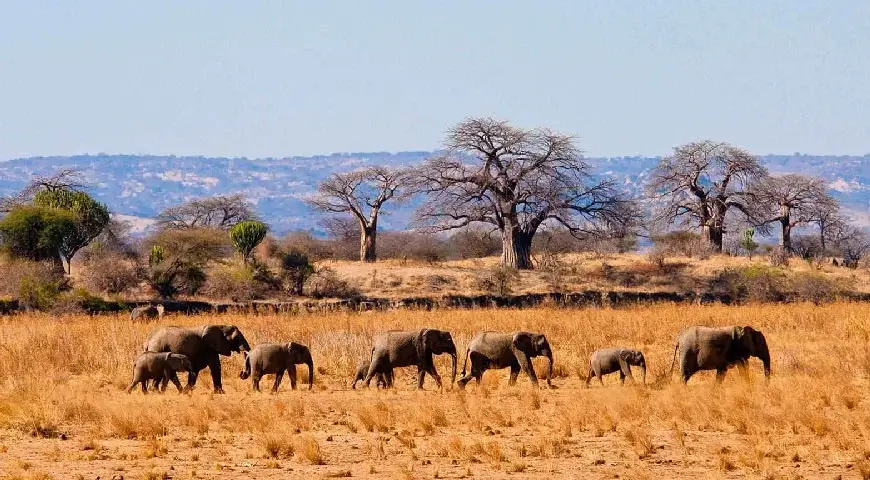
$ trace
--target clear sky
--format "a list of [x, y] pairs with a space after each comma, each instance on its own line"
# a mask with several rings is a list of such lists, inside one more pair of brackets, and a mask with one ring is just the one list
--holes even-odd
[[439, 147], [445, 129], [467, 116], [496, 116], [526, 127], [543, 126], [578, 135], [581, 147], [591, 156], [658, 155], [681, 143], [707, 137], [729, 141], [758, 153], [825, 153], [864, 154], [870, 152], [870, 1], [574, 1], [554, 2], [478, 1], [343, 1], [76, 1], [0, 0], [0, 160], [23, 156], [109, 152], [263, 157], [353, 151], [429, 150]]

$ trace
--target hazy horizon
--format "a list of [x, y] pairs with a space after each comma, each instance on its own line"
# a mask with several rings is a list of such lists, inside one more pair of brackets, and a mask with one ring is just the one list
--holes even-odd
[[703, 138], [727, 141], [758, 154], [865, 155], [870, 151], [870, 35], [870, 2], [858, 0], [785, 2], [647, 2], [632, 5], [560, 2], [532, 6], [522, 2], [421, 4], [392, 1], [369, 4], [286, 2], [236, 2], [200, 0], [182, 3], [159, 1], [146, 3], [81, 1], [74, 4], [18, 2], [5, 5], [0, 31], [0, 159], [105, 152], [161, 155], [258, 158], [317, 155], [326, 152], [429, 151], [439, 149], [445, 130], [468, 116], [495, 116], [525, 127], [546, 127], [578, 136], [581, 149], [590, 157], [657, 156], [667, 154], [673, 146]]

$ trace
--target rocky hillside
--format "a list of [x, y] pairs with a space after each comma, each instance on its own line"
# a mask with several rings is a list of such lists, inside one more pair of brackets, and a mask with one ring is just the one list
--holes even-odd
[[[301, 199], [314, 191], [318, 182], [333, 172], [350, 170], [368, 164], [410, 165], [421, 161], [432, 152], [407, 152], [393, 153], [379, 152], [375, 153], [338, 153], [321, 156], [254, 159], [101, 154], [89, 155], [24, 158], [0, 162], [0, 195], [17, 191], [34, 175], [48, 175], [62, 168], [74, 167], [82, 170], [93, 186], [91, 192], [114, 212], [134, 222], [139, 230], [146, 228], [152, 218], [164, 208], [195, 197], [242, 192], [256, 202], [258, 210], [276, 233], [317, 228], [312, 213]], [[870, 156], [813, 156], [796, 154], [792, 155], [768, 155], [761, 158], [774, 173], [794, 172], [818, 175], [828, 180], [832, 191], [856, 219], [870, 226]], [[624, 179], [624, 187], [629, 190], [639, 189], [645, 175], [659, 160], [655, 157], [589, 158], [599, 175]], [[400, 229], [406, 226], [415, 204], [409, 204], [395, 209], [381, 221], [385, 229]]]

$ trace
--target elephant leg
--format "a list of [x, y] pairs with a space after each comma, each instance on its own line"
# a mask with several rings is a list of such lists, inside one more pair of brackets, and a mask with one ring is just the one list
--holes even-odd
[[[272, 390], [273, 393], [277, 392], [278, 390], [284, 374], [284, 370], [280, 370], [276, 372], [275, 377], [274, 384]], [[291, 382], [294, 383], [293, 387], [295, 390], [295, 382]], [[291, 379], [292, 381], [292, 377], [291, 375]]]
[[516, 361], [519, 365], [522, 370], [526, 373], [533, 385], [538, 386], [538, 380], [535, 372], [531, 362], [529, 358], [524, 352], [517, 350], [514, 351]]
[[624, 385], [626, 376], [624, 372], [622, 371], [619, 372], [620, 378], [620, 384], [623, 385]]
[[442, 381], [440, 376], [437, 372], [436, 370], [433, 362], [429, 362], [428, 369], [427, 367], [426, 373], [429, 373], [434, 379], [439, 389], [442, 388]]
[[519, 363], [515, 363], [510, 365], [509, 387], [510, 386], [516, 385], [516, 381], [521, 370]]
[[585, 381], [585, 386], [589, 386], [591, 381], [595, 376], [595, 372], [593, 368], [590, 368]]
[[147, 384], [148, 384], [147, 380], [141, 382], [141, 389], [143, 394], [147, 394], [148, 393], [147, 388]]
[[716, 373], [716, 383], [722, 383], [723, 380], [727, 370], [724, 366], [723, 368], [717, 368]]
[[687, 353], [681, 355], [680, 362], [680, 374], [682, 382], [686, 384], [694, 373], [694, 366], [691, 361], [690, 355]]
[[370, 364], [369, 369], [365, 377], [365, 385], [367, 388], [370, 387], [370, 383], [372, 378], [377, 374], [386, 371], [387, 364], [387, 360], [381, 357], [373, 358]]
[[221, 364], [219, 356], [215, 355], [209, 362], [209, 368], [211, 375], [214, 389], [214, 393], [219, 394], [225, 393], [222, 387], [221, 376]]
[[[169, 376], [169, 380], [171, 380], [173, 385], [178, 389], [178, 393], [184, 393], [184, 389], [181, 388], [181, 383], [178, 379], [178, 374], [174, 372], [171, 373], [173, 374]], [[167, 388], [163, 386], [164, 390]]]
[[297, 385], [297, 381], [298, 377], [296, 365], [291, 364], [287, 369], [287, 371], [291, 384], [291, 389], [296, 391]]
[[390, 369], [384, 374], [385, 384], [385, 388], [393, 388], [394, 384], [394, 373], [392, 369]]
[[197, 380], [199, 372], [197, 371], [190, 371], [188, 374], [188, 380], [187, 384], [185, 388], [186, 391], [191, 391], [195, 387]]
[[255, 391], [260, 392], [260, 381], [262, 377], [259, 373], [258, 373], [251, 376], [252, 380], [252, 384]]

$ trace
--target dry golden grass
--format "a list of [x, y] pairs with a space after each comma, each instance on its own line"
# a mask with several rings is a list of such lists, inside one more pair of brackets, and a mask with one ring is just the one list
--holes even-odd
[[[282, 317], [227, 315], [165, 318], [167, 324], [233, 323], [239, 325], [252, 343], [293, 339], [310, 345], [319, 375], [313, 392], [288, 390], [287, 381], [277, 395], [252, 393], [250, 383], [238, 379], [242, 359], [238, 355], [223, 361], [225, 395], [212, 395], [207, 371], [192, 395], [123, 393], [130, 379], [132, 362], [152, 325], [132, 324], [123, 317], [81, 317], [17, 316], [0, 319], [0, 478], [204, 478], [367, 477], [371, 478], [546, 477], [622, 478], [733, 477], [774, 478], [859, 477], [870, 475], [870, 412], [867, 392], [870, 373], [870, 322], [867, 305], [840, 303], [830, 305], [692, 306], [660, 305], [621, 310], [601, 309], [573, 310], [544, 309], [366, 313]], [[436, 326], [452, 331], [461, 351], [477, 329], [545, 331], [555, 349], [557, 390], [537, 390], [522, 378], [516, 387], [507, 387], [507, 371], [488, 372], [479, 388], [472, 382], [466, 391], [436, 391], [430, 378], [425, 391], [414, 391], [411, 369], [398, 372], [396, 390], [348, 389], [355, 364], [367, 351], [371, 335], [381, 329]], [[691, 324], [752, 324], [766, 333], [772, 351], [773, 377], [766, 384], [755, 359], [746, 377], [732, 370], [722, 385], [715, 385], [711, 374], [698, 374], [686, 388], [668, 379], [675, 333]], [[619, 387], [617, 378], [605, 378], [605, 387], [583, 388], [587, 357], [595, 348], [624, 344], [644, 349], [649, 362], [648, 387]], [[449, 376], [448, 359], [438, 358], [438, 369]]]
[[[561, 267], [558, 279], [541, 270], [519, 272], [520, 278], [513, 287], [514, 293], [534, 293], [549, 292], [559, 288], [567, 291], [596, 290], [629, 291], [703, 291], [707, 282], [724, 269], [759, 265], [770, 266], [765, 256], [757, 256], [752, 259], [722, 255], [715, 255], [705, 259], [678, 257], [667, 257], [664, 270], [653, 265], [647, 255], [637, 253], [615, 254], [603, 257], [588, 253], [559, 255]], [[440, 262], [432, 264], [417, 261], [383, 260], [373, 264], [347, 261], [325, 261], [320, 264], [334, 269], [340, 276], [359, 288], [367, 295], [380, 297], [435, 296], [453, 294], [482, 294], [477, 279], [486, 268], [496, 266], [500, 260], [495, 257]], [[870, 271], [864, 268], [851, 269], [824, 264], [811, 264], [794, 257], [786, 268], [793, 273], [815, 271], [834, 281], [845, 283], [857, 292], [870, 292]]]

